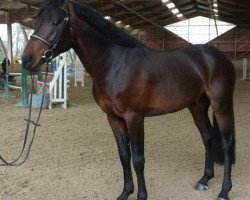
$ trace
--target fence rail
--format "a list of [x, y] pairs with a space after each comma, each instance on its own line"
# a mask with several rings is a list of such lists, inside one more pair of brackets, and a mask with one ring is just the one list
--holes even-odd
[[64, 52], [63, 57], [64, 58], [60, 61], [59, 66], [56, 72], [55, 72], [53, 80], [50, 83], [49, 90], [50, 98], [50, 102], [49, 109], [52, 109], [52, 104], [55, 103], [63, 103], [62, 107], [65, 109], [67, 109], [67, 102], [68, 98], [67, 91], [67, 68], [66, 55]]

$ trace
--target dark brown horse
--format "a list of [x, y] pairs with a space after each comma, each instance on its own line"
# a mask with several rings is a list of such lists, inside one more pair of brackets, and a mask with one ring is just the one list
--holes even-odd
[[[127, 200], [129, 195], [134, 191], [131, 169], [131, 155], [137, 177], [138, 187], [138, 200], [147, 200], [147, 194], [144, 176], [144, 118], [178, 111], [185, 108], [189, 109], [196, 125], [200, 132], [206, 149], [205, 158], [205, 169], [203, 177], [197, 182], [196, 189], [201, 190], [208, 190], [208, 181], [214, 177], [214, 162], [224, 165], [224, 177], [219, 199], [229, 199], [228, 194], [232, 187], [231, 178], [231, 167], [235, 160], [235, 133], [234, 126], [233, 93], [235, 81], [234, 65], [220, 51], [213, 47], [206, 45], [194, 45], [171, 51], [158, 52], [148, 48], [134, 38], [114, 26], [95, 11], [87, 7], [73, 2], [62, 0], [46, 0], [40, 9], [34, 34], [28, 43], [23, 54], [23, 60], [27, 69], [35, 71], [39, 65], [59, 54], [72, 48], [75, 50], [93, 80], [93, 94], [96, 101], [107, 116], [116, 140], [124, 174], [124, 186], [122, 194], [117, 198], [121, 200]], [[208, 116], [208, 109], [211, 104], [214, 116], [212, 126]]]

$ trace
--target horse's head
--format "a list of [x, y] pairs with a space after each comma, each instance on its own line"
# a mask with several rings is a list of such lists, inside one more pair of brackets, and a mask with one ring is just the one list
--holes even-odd
[[45, 0], [38, 13], [37, 18], [36, 25], [34, 33], [25, 48], [22, 58], [24, 65], [28, 70], [35, 71], [38, 67], [51, 59], [59, 54], [68, 50], [72, 47], [72, 41], [71, 37], [66, 37], [70, 35], [69, 15], [68, 8], [68, 4], [67, 0]]

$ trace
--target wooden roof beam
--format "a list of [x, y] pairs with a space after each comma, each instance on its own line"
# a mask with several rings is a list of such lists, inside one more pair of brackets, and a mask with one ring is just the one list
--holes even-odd
[[0, 9], [3, 8], [5, 8], [14, 4], [14, 2], [7, 1], [4, 1], [0, 2]]

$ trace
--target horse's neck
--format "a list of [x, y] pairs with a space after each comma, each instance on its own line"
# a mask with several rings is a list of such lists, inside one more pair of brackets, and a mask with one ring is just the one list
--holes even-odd
[[96, 78], [100, 78], [104, 76], [108, 70], [108, 67], [107, 62], [109, 58], [109, 53], [111, 49], [112, 45], [112, 44], [98, 33], [93, 29], [92, 28], [84, 29], [84, 30], [80, 28], [76, 31], [76, 40], [74, 45], [74, 49], [79, 57], [84, 66], [88, 72], [91, 76]]

